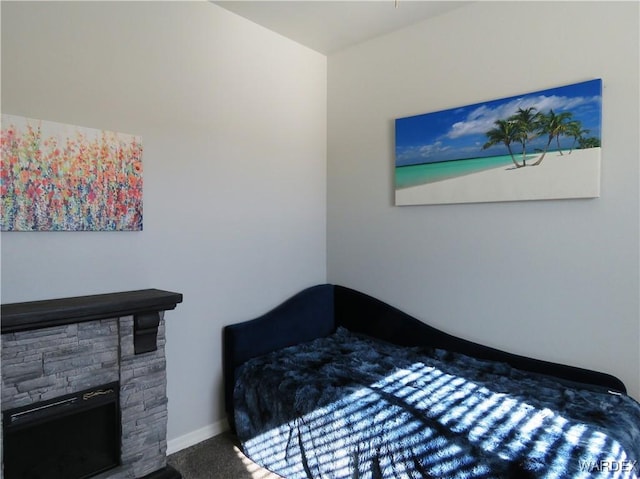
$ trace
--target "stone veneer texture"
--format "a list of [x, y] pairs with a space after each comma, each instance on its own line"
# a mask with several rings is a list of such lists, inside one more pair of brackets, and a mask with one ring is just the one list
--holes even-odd
[[121, 435], [121, 466], [98, 475], [96, 479], [133, 479], [143, 477], [166, 466], [166, 430], [167, 418], [165, 333], [163, 312], [159, 312], [161, 320], [157, 335], [157, 351], [135, 355], [133, 337], [133, 316], [86, 322], [2, 335], [2, 407], [3, 411], [91, 388], [115, 381], [120, 381]]

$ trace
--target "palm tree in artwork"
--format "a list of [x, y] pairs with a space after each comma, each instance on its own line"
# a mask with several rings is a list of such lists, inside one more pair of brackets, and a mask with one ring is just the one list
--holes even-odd
[[566, 127], [565, 135], [569, 136], [573, 138], [573, 142], [570, 148], [569, 153], [570, 155], [576, 144], [580, 142], [591, 130], [583, 129], [580, 121], [575, 120], [568, 123]]
[[515, 122], [517, 133], [516, 138], [522, 145], [522, 166], [526, 166], [526, 149], [527, 143], [537, 137], [539, 132], [541, 123], [540, 122], [541, 114], [537, 113], [535, 107], [530, 107], [525, 109], [519, 108], [518, 109], [515, 115], [511, 116], [509, 119]]
[[578, 140], [579, 148], [580, 149], [585, 149], [599, 147], [601, 146], [600, 140], [598, 138], [594, 137], [589, 137], [587, 138], [582, 138]]
[[538, 117], [540, 131], [547, 134], [547, 142], [540, 157], [532, 166], [536, 166], [542, 163], [550, 145], [555, 137], [557, 143], [558, 149], [561, 152], [559, 141], [560, 136], [567, 133], [569, 123], [567, 122], [572, 115], [572, 112], [563, 112], [557, 115], [552, 109], [546, 114], [539, 114]]
[[513, 162], [516, 167], [519, 168], [524, 165], [518, 164], [512, 151], [511, 144], [516, 141], [518, 132], [516, 122], [509, 120], [496, 120], [494, 123], [495, 127], [485, 133], [488, 139], [488, 140], [482, 147], [483, 150], [495, 145], [503, 143], [507, 148]]

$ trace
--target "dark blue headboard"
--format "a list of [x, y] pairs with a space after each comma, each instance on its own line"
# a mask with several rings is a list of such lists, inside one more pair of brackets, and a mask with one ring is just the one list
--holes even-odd
[[427, 346], [460, 353], [482, 359], [507, 363], [515, 368], [535, 373], [553, 376], [564, 381], [592, 385], [626, 393], [626, 388], [623, 382], [612, 375], [577, 367], [527, 357], [510, 353], [457, 337], [435, 328], [377, 299], [355, 290], [335, 285], [335, 304], [336, 324], [343, 326], [352, 331], [359, 332], [405, 346]]

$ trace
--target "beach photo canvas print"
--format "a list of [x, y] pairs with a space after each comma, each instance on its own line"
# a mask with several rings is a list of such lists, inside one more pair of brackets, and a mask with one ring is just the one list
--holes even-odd
[[1, 231], [142, 231], [142, 144], [139, 136], [2, 114], [1, 138], [2, 162], [0, 182], [2, 208]]
[[395, 123], [395, 205], [412, 205], [582, 198], [600, 197], [601, 126], [602, 80], [596, 79], [578, 83], [426, 114], [397, 119]]

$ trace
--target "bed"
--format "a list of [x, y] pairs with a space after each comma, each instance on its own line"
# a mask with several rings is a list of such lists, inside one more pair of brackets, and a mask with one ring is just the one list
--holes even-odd
[[390, 479], [407, 478], [620, 478], [639, 479], [640, 468], [640, 404], [626, 394], [624, 382], [608, 374], [512, 354], [447, 334], [369, 295], [342, 286], [325, 284], [305, 289], [261, 317], [223, 328], [223, 360], [226, 412], [232, 431], [236, 434], [244, 453], [258, 464], [287, 479], [352, 478]]

